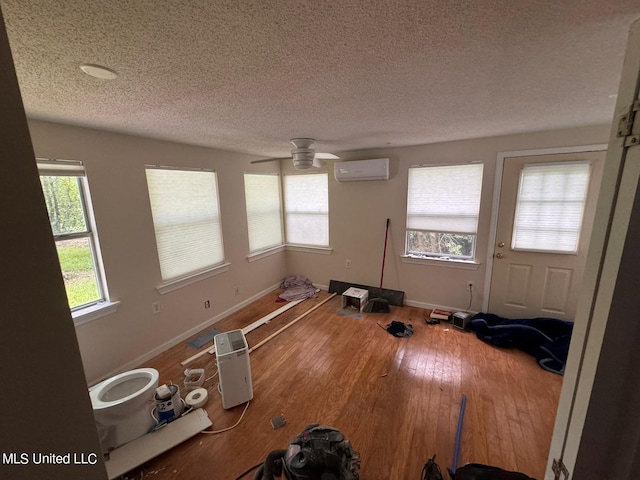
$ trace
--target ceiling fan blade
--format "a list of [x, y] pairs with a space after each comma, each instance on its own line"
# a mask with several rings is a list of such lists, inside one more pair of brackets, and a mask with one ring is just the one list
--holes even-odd
[[256, 160], [250, 161], [251, 164], [256, 164], [270, 162], [275, 161], [286, 160], [290, 160], [293, 158], [291, 157], [283, 157], [279, 158], [272, 158]]
[[333, 154], [329, 153], [324, 153], [318, 152], [316, 153], [315, 154], [315, 158], [321, 159], [324, 160], [337, 160], [340, 158], [339, 157]]

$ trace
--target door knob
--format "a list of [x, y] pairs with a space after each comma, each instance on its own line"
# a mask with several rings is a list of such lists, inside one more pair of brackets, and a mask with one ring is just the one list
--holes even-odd
[[496, 245], [501, 248], [505, 246], [505, 243], [504, 242], [500, 242]]
[[501, 253], [498, 253], [494, 256], [498, 259], [501, 259], [505, 256]]

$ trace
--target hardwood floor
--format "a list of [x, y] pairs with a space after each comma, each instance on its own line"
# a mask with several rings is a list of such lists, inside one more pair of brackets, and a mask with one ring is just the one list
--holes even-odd
[[[533, 358], [520, 351], [496, 349], [479, 341], [474, 334], [458, 330], [445, 323], [427, 326], [422, 318], [427, 311], [413, 307], [392, 307], [389, 314], [363, 314], [361, 319], [338, 315], [341, 299], [337, 296], [251, 354], [254, 397], [242, 422], [236, 428], [221, 434], [200, 434], [128, 473], [124, 478], [233, 480], [252, 466], [262, 462], [270, 451], [284, 448], [307, 425], [315, 422], [340, 429], [361, 454], [360, 479], [418, 480], [424, 464], [434, 453], [446, 479], [446, 467], [451, 465], [462, 394], [467, 397], [458, 466], [471, 462], [491, 464], [543, 479], [562, 378], [540, 368]], [[195, 353], [186, 341], [143, 365], [159, 369], [161, 384], [171, 381], [182, 386], [184, 367], [179, 363]], [[277, 290], [211, 327], [223, 331], [240, 328], [279, 308]], [[217, 389], [217, 376], [205, 383], [211, 397], [205, 407], [217, 431], [235, 424], [245, 405], [224, 411]], [[250, 346], [255, 345], [329, 295], [322, 291], [317, 299], [308, 299], [246, 336]], [[414, 334], [408, 338], [395, 338], [375, 323], [385, 325], [393, 320], [413, 324]], [[215, 357], [208, 354], [187, 366], [205, 369], [207, 378], [216, 372]], [[271, 427], [270, 420], [281, 413], [286, 419], [286, 425], [276, 431]], [[253, 472], [242, 478], [252, 479]]]

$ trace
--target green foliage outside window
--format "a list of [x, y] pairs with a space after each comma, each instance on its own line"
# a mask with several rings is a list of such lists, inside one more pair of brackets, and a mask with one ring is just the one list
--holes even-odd
[[448, 256], [460, 258], [469, 258], [473, 255], [474, 247], [475, 235], [467, 235], [447, 233], [418, 231], [413, 230], [407, 232], [407, 253], [412, 255], [445, 257]]
[[[85, 217], [80, 178], [75, 176], [40, 176], [41, 182], [51, 225], [53, 233], [56, 238], [56, 245], [70, 308], [76, 308], [100, 300], [101, 296], [98, 285], [88, 229]], [[66, 237], [73, 234], [73, 238]]]
[[87, 230], [80, 191], [79, 178], [71, 176], [40, 176], [52, 230], [55, 235], [83, 232]]

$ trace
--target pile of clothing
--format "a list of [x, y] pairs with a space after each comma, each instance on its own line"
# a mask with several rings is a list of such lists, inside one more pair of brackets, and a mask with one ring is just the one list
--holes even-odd
[[412, 324], [406, 324], [402, 322], [398, 321], [393, 321], [387, 325], [386, 330], [391, 334], [396, 337], [410, 337], [414, 332]]
[[279, 298], [284, 301], [291, 301], [302, 300], [307, 298], [316, 297], [319, 291], [310, 281], [310, 280], [305, 277], [297, 275], [293, 275], [285, 278], [280, 287], [286, 291], [279, 295]]

